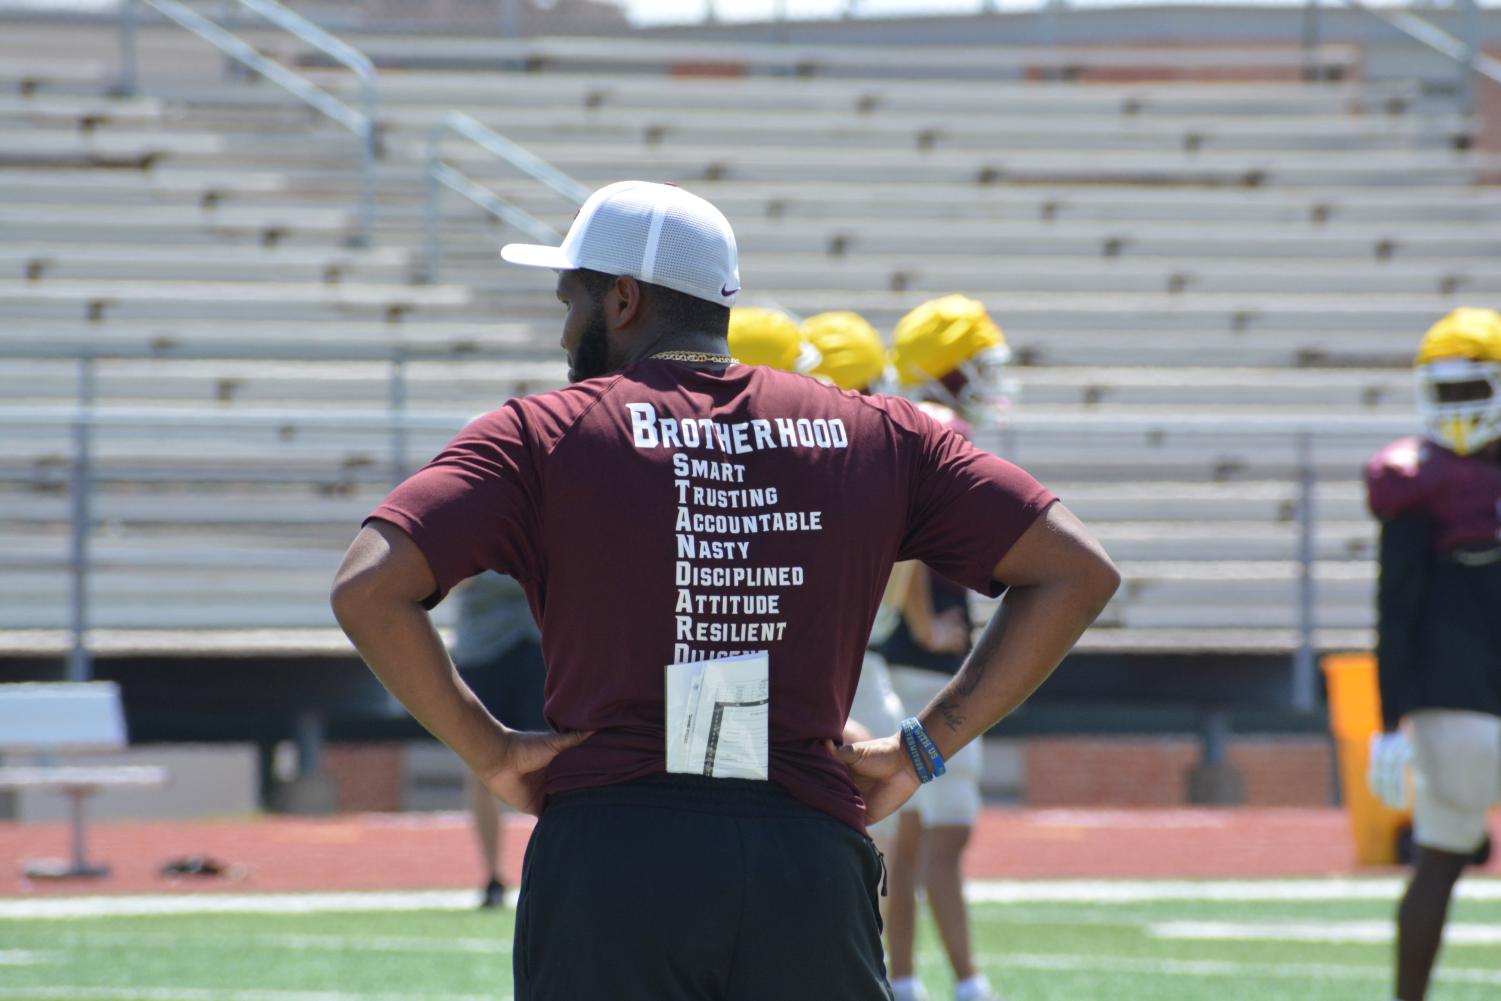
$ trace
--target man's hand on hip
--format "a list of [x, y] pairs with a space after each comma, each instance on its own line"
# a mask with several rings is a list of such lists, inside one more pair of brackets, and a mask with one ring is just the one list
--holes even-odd
[[593, 734], [588, 732], [556, 733], [521, 731], [507, 731], [505, 735], [506, 749], [498, 764], [480, 777], [489, 791], [516, 811], [539, 816], [543, 805], [543, 784], [547, 767], [559, 753], [580, 744]]
[[895, 813], [909, 800], [920, 784], [912, 763], [902, 743], [900, 734], [842, 746], [834, 750], [836, 757], [848, 767], [866, 804], [866, 823], [873, 824]]

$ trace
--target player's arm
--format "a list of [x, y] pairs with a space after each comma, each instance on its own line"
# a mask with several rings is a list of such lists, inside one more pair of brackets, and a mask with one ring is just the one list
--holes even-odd
[[1420, 514], [1407, 514], [1381, 523], [1377, 599], [1377, 658], [1383, 725], [1388, 732], [1395, 730], [1403, 718], [1414, 706], [1416, 681], [1419, 669], [1417, 643], [1432, 552], [1433, 521], [1430, 517]]
[[492, 719], [458, 677], [445, 648], [424, 607], [424, 600], [438, 589], [426, 557], [406, 533], [386, 522], [375, 520], [364, 526], [351, 545], [335, 578], [330, 601], [338, 621], [371, 670], [419, 722], [442, 739], [477, 772], [490, 764], [497, 750]]
[[921, 564], [914, 560], [906, 560], [894, 564], [881, 600], [882, 606], [898, 609], [902, 609], [910, 590], [912, 578], [916, 570]]
[[403, 530], [375, 519], [362, 529], [348, 550], [334, 582], [330, 600], [337, 619], [374, 674], [424, 727], [455, 751], [490, 788], [518, 810], [540, 812], [542, 770], [558, 752], [581, 741], [586, 735], [533, 735], [509, 731], [493, 718], [459, 676], [423, 604], [438, 588], [425, 554]]
[[907, 576], [907, 585], [902, 600], [902, 616], [911, 635], [923, 647], [931, 645], [934, 615], [927, 567], [916, 561], [908, 561], [912, 571]]
[[[917, 717], [946, 759], [1014, 710], [1046, 679], [1112, 597], [1120, 583], [1120, 573], [1092, 534], [1060, 503], [1054, 503], [1030, 525], [994, 568], [993, 578], [1008, 585], [1008, 591], [958, 675]], [[837, 754], [851, 769], [867, 805], [867, 821], [876, 822], [899, 808], [917, 788], [918, 778], [898, 735], [840, 748]]]
[[958, 674], [918, 717], [944, 757], [950, 756], [1016, 709], [1053, 671], [1116, 592], [1121, 576], [1105, 551], [1076, 517], [1060, 503], [1054, 503], [1029, 527], [995, 567], [994, 579], [1008, 585], [1008, 591]]
[[1398, 810], [1409, 805], [1412, 788], [1408, 774], [1413, 752], [1408, 734], [1401, 727], [1402, 720], [1414, 706], [1419, 662], [1417, 645], [1431, 558], [1432, 518], [1422, 513], [1405, 513], [1382, 522], [1378, 562], [1377, 615], [1377, 669], [1383, 731], [1372, 735], [1368, 753], [1367, 786], [1390, 807]]
[[930, 570], [918, 561], [908, 561], [912, 571], [907, 575], [907, 586], [902, 607], [902, 614], [911, 636], [920, 647], [935, 652], [960, 654], [968, 649], [970, 639], [961, 616], [954, 614], [937, 615], [933, 606]]

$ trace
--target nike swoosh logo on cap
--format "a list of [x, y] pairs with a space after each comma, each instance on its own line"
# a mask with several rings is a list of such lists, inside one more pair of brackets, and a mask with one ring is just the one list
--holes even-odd
[[730, 290], [727, 286], [722, 286], [721, 291], [721, 295], [724, 297], [728, 297], [737, 294], [740, 290], [740, 286]]

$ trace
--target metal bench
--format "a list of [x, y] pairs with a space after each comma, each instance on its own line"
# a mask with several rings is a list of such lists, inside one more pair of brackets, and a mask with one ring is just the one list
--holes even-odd
[[13, 92], [25, 96], [58, 85], [79, 84], [94, 87], [106, 78], [103, 64], [92, 60], [58, 60], [21, 56], [8, 53], [0, 56], [0, 91]]
[[[806, 180], [796, 184], [744, 181], [699, 181], [694, 188], [737, 221], [777, 217], [807, 220], [829, 218], [960, 220], [990, 217], [1093, 222], [1214, 221], [1256, 225], [1361, 221], [1385, 226], [1450, 222], [1468, 224], [1501, 217], [1501, 193], [1471, 186], [1446, 187], [1436, 184], [1373, 193], [1368, 189], [1346, 186], [1301, 189], [1124, 189], [1116, 186], [972, 187], [960, 199], [945, 188], [906, 188], [901, 198], [889, 198], [889, 187], [847, 178], [839, 181]], [[500, 174], [485, 178], [486, 186], [533, 213], [556, 206], [554, 195]]]
[[451, 310], [467, 306], [472, 298], [468, 288], [454, 285], [409, 286], [400, 284], [252, 282], [144, 282], [93, 280], [9, 281], [0, 279], [0, 316], [61, 317], [83, 315], [96, 322], [107, 315], [154, 317], [198, 317], [240, 314], [269, 318], [320, 320], [355, 314], [381, 314], [395, 322], [414, 310]]
[[366, 283], [399, 284], [409, 276], [414, 255], [404, 248], [394, 247], [369, 250], [304, 247], [217, 246], [104, 244], [40, 241], [0, 245], [0, 277], [32, 280], [55, 279], [103, 281], [150, 280], [237, 282], [255, 281], [334, 284], [351, 279]]
[[[896, 81], [753, 78], [705, 81], [594, 72], [502, 73], [414, 71], [382, 77], [382, 107], [418, 104], [453, 106], [491, 101], [497, 107], [586, 106], [616, 110], [645, 107], [720, 108], [727, 112], [747, 110], [831, 110], [867, 114], [946, 107], [955, 112], [988, 115], [1020, 111], [1047, 113], [1122, 113], [1147, 117], [1166, 115], [1348, 114], [1352, 107], [1384, 105], [1389, 98], [1410, 98], [1417, 92], [1415, 83], [1374, 83], [1309, 86], [1297, 84], [1205, 84], [1186, 87], [1179, 85], [1103, 84], [1083, 86], [1035, 81], [992, 81], [980, 88], [969, 82], [901, 79]], [[335, 71], [312, 70], [308, 76], [336, 95], [351, 93], [351, 84]]]
[[0, 754], [35, 757], [35, 764], [7, 764], [0, 767], [0, 788], [16, 790], [31, 789], [55, 789], [64, 792], [71, 800], [71, 856], [67, 861], [41, 860], [25, 863], [25, 873], [34, 878], [104, 877], [109, 867], [90, 861], [87, 852], [87, 799], [102, 788], [157, 788], [169, 780], [165, 769], [154, 766], [105, 765], [69, 765], [59, 755], [83, 752], [118, 751], [127, 746], [126, 731], [118, 686], [111, 682], [0, 684]]
[[[1437, 118], [1400, 118], [1395, 120], [1299, 116], [1218, 119], [1204, 116], [1162, 117], [1139, 123], [1121, 114], [1080, 114], [1057, 120], [1017, 114], [982, 118], [935, 109], [922, 112], [893, 112], [853, 120], [847, 112], [815, 111], [792, 117], [785, 111], [743, 111], [731, 119], [704, 109], [678, 110], [670, 107], [616, 110], [606, 119], [587, 107], [495, 110], [470, 100], [461, 109], [525, 145], [583, 137], [593, 141], [613, 140], [620, 145], [673, 146], [701, 143], [754, 145], [787, 148], [930, 150], [1076, 150], [1123, 149], [1171, 151], [1332, 151], [1452, 148], [1455, 135], [1463, 132], [1463, 123]], [[399, 106], [382, 117], [388, 140], [425, 133], [443, 113], [438, 106]]]

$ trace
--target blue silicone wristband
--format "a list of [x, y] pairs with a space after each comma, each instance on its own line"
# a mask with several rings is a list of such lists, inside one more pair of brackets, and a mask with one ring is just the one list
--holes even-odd
[[935, 776], [927, 764], [926, 759], [915, 736], [907, 725], [908, 721], [903, 721], [901, 733], [902, 740], [920, 783], [925, 784], [932, 781]]
[[914, 717], [904, 722], [904, 730], [910, 725], [910, 731], [914, 736], [927, 759], [934, 778], [940, 777], [946, 773], [946, 764], [936, 745], [918, 720]]

